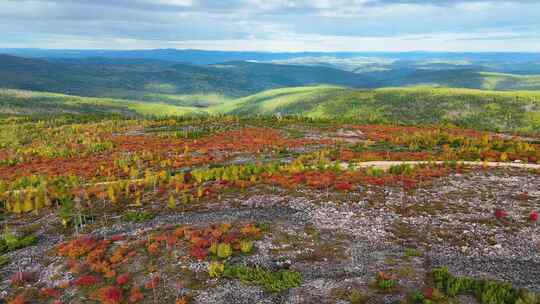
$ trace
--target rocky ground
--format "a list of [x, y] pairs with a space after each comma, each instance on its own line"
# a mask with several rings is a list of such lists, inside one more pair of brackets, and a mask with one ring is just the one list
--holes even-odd
[[[191, 303], [349, 303], [351, 291], [361, 295], [363, 303], [393, 303], [405, 300], [410, 293], [424, 288], [429, 273], [434, 267], [447, 266], [454, 275], [509, 281], [517, 287], [540, 293], [540, 227], [529, 221], [529, 212], [540, 208], [540, 176], [519, 168], [477, 169], [438, 179], [430, 185], [408, 192], [396, 187], [360, 186], [349, 192], [342, 193], [300, 188], [292, 192], [269, 186], [261, 186], [238, 192], [231, 192], [194, 210], [174, 213], [160, 213], [152, 219], [142, 223], [127, 222], [120, 217], [113, 217], [107, 220], [107, 225], [93, 225], [80, 232], [107, 237], [120, 234], [137, 235], [168, 225], [190, 225], [197, 226], [228, 222], [263, 222], [267, 230], [263, 238], [255, 242], [256, 251], [248, 257], [234, 257], [231, 261], [276, 270], [285, 268], [301, 272], [303, 279], [301, 286], [279, 293], [268, 293], [259, 287], [228, 279], [206, 277], [208, 262], [171, 262], [192, 271], [199, 280], [197, 287], [181, 287], [194, 296]], [[51, 253], [53, 248], [65, 238], [53, 214], [30, 222], [21, 223], [17, 229], [32, 229], [38, 238], [37, 244], [8, 254], [10, 262], [2, 268], [0, 289], [5, 297], [10, 290], [10, 278], [16, 271], [28, 271], [39, 274], [39, 280], [48, 283], [69, 279], [70, 275], [61, 265], [60, 258]], [[383, 292], [373, 285], [379, 272], [390, 274], [398, 283], [390, 292]], [[471, 297], [461, 297], [456, 300], [463, 303], [475, 303]], [[493, 216], [495, 209], [504, 210], [504, 217]], [[81, 299], [71, 298], [70, 303], [86, 302]]]

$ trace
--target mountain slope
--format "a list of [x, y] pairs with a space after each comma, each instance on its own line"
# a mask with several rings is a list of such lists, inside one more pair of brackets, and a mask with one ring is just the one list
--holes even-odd
[[407, 67], [380, 72], [366, 73], [363, 74], [374, 80], [376, 87], [394, 87], [426, 85], [439, 87], [462, 88], [489, 90], [511, 91], [520, 90], [540, 90], [540, 75], [523, 75], [503, 73], [485, 72], [481, 69], [463, 68], [431, 69], [424, 68], [420, 69], [414, 69]]
[[411, 124], [435, 124], [447, 122], [478, 129], [517, 131], [528, 133], [540, 133], [540, 92], [503, 92], [462, 89], [433, 88], [429, 87], [394, 88], [367, 90], [358, 90], [336, 87], [321, 86], [317, 87], [289, 88], [268, 91], [209, 108], [209, 112], [242, 115], [270, 115], [278, 113], [285, 115], [298, 115], [316, 118], [342, 118], [368, 122], [387, 122]]
[[[493, 73], [469, 68], [450, 67], [438, 68], [412, 68], [408, 65], [393, 64], [391, 69], [359, 73], [321, 66], [286, 65], [237, 61], [205, 66], [192, 65], [152, 59], [98, 58], [70, 59], [30, 59], [0, 54], [0, 88], [6, 88], [53, 92], [82, 96], [137, 100], [167, 103], [174, 105], [203, 107], [236, 97], [242, 97], [266, 90], [280, 88], [319, 85], [333, 85], [356, 88], [367, 88], [426, 85], [434, 86], [505, 90], [528, 89], [540, 89], [540, 76]], [[186, 100], [185, 96], [199, 95], [201, 98]]]
[[155, 96], [155, 94], [183, 95], [188, 94], [217, 94], [234, 97], [241, 97], [272, 88], [324, 84], [344, 85], [354, 87], [370, 85], [366, 76], [324, 67], [308, 67], [236, 62], [210, 66], [199, 66], [155, 61], [96, 59], [66, 60], [51, 60], [29, 59], [0, 54], [0, 87], [71, 94], [81, 96], [137, 99], [149, 101], [164, 101], [162, 96]]
[[306, 87], [284, 88], [265, 91], [257, 94], [234, 100], [234, 101], [211, 107], [208, 109], [210, 113], [222, 113], [238, 115], [248, 115], [252, 114], [259, 115], [273, 115], [278, 113], [285, 114], [304, 114], [305, 111], [331, 99], [341, 92], [349, 90], [344, 88], [332, 86], [315, 86], [313, 87]]
[[483, 83], [482, 88], [490, 90], [516, 90], [514, 89], [523, 90], [540, 90], [540, 75], [521, 75], [502, 73], [492, 73], [484, 72], [480, 73], [483, 77]]
[[17, 115], [39, 115], [62, 114], [116, 114], [128, 116], [140, 116], [144, 115], [161, 116], [173, 116], [194, 115], [206, 113], [197, 108], [177, 106], [160, 103], [150, 103], [115, 99], [83, 97], [53, 93], [25, 91], [24, 90], [0, 89], [0, 114]]
[[242, 116], [265, 115], [298, 115], [307, 117], [341, 119], [357, 122], [419, 124], [431, 124], [450, 123], [471, 128], [498, 131], [509, 131], [540, 135], [540, 92], [505, 92], [421, 87], [360, 90], [331, 86], [287, 88], [271, 90], [235, 100], [229, 100], [206, 107], [190, 107], [152, 102], [153, 103], [113, 99], [80, 97], [58, 94], [12, 90], [0, 90], [0, 114], [21, 114], [25, 115], [67, 113], [115, 113], [125, 115], [147, 115], [168, 116], [233, 114]]

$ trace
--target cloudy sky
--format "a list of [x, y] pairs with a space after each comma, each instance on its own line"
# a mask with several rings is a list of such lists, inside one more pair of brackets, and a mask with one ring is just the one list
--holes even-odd
[[195, 48], [200, 49], [280, 51], [401, 51], [420, 50], [443, 51], [529, 51], [540, 52], [540, 0], [503, 1], [443, 0], [422, 1], [418, 0], [0, 0], [0, 48], [25, 47], [85, 49], [99, 49]]

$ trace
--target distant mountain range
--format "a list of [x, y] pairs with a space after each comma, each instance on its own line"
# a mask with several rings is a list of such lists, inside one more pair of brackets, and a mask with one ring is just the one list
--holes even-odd
[[244, 96], [268, 89], [274, 88], [320, 84], [329, 84], [354, 87], [371, 87], [375, 84], [366, 76], [332, 68], [308, 66], [280, 65], [239, 61], [205, 66], [141, 59], [74, 59], [52, 60], [23, 58], [9, 55], [0, 55], [0, 87], [54, 92], [88, 96], [151, 100], [155, 94], [180, 94], [215, 93], [235, 97]]
[[515, 64], [540, 61], [540, 53], [507, 53], [495, 52], [469, 53], [447, 52], [333, 52], [285, 52], [281, 53], [267, 52], [218, 51], [165, 49], [139, 50], [73, 50], [51, 49], [0, 49], [0, 54], [9, 54], [22, 57], [43, 58], [70, 58], [75, 59], [96, 57], [105, 58], [129, 58], [161, 60], [203, 65], [220, 63], [230, 61], [264, 61], [287, 60], [296, 58], [323, 57], [331, 57], [341, 59], [364, 57], [392, 59], [402, 61], [421, 61], [436, 60], [509, 63]]
[[540, 134], [540, 54], [505, 53], [273, 53], [176, 50], [122, 51], [17, 50], [3, 50], [11, 54], [0, 55], [0, 114], [9, 115], [80, 113], [165, 116], [222, 114], [253, 115], [293, 114], [317, 118], [339, 118], [368, 122], [395, 122], [409, 124], [451, 123], [479, 129], [513, 131], [531, 134]]
[[[398, 60], [378, 57], [347, 58], [323, 57], [300, 57], [267, 62], [253, 61], [233, 61], [204, 65], [151, 58], [118, 58], [109, 57], [67, 58], [55, 56], [72, 54], [66, 51], [42, 51], [57, 54], [50, 58], [21, 57], [10, 55], [0, 55], [0, 88], [20, 89], [61, 93], [82, 96], [116, 98], [147, 101], [169, 102], [177, 105], [178, 95], [215, 94], [230, 98], [242, 97], [270, 89], [316, 85], [330, 85], [357, 88], [399, 87], [420, 85], [461, 88], [499, 90], [540, 90], [540, 76], [533, 73], [539, 63], [525, 64], [523, 54], [508, 55], [517, 63], [511, 64], [505, 61], [498, 64], [490, 63], [491, 68], [487, 68], [485, 63], [472, 62], [461, 59]], [[103, 54], [109, 56], [124, 54], [186, 54], [226, 54], [230, 56], [262, 56], [267, 53], [251, 53], [158, 50], [154, 51], [83, 51], [88, 55]], [[428, 56], [414, 53], [404, 53], [401, 57]], [[268, 53], [268, 56], [292, 56], [292, 54], [278, 54]], [[71, 51], [79, 57], [83, 54]], [[36, 53], [40, 50], [28, 50]], [[516, 72], [511, 74], [508, 70]]]

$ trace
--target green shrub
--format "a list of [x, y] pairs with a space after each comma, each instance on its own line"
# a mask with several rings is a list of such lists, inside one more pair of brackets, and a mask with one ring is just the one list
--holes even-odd
[[352, 304], [363, 304], [367, 302], [368, 301], [368, 297], [359, 291], [355, 289], [356, 290], [352, 290], [352, 291], [348, 297], [349, 302]]
[[384, 292], [390, 291], [393, 288], [397, 285], [397, 281], [396, 281], [394, 276], [388, 273], [387, 273], [380, 271], [377, 275], [374, 283], [375, 287], [379, 289]]
[[2, 255], [0, 255], [0, 267], [2, 267], [7, 264], [8, 264], [10, 260], [9, 257]]
[[404, 254], [405, 252], [405, 256], [410, 257], [418, 257], [422, 256], [422, 252], [417, 249], [411, 248], [406, 248]]
[[408, 164], [400, 164], [398, 165], [394, 165], [389, 168], [388, 172], [393, 175], [409, 175], [413, 172], [413, 168]]
[[396, 284], [397, 283], [393, 280], [381, 280], [377, 282], [377, 287], [382, 290], [385, 291], [387, 291], [393, 288]]
[[224, 271], [224, 263], [214, 261], [210, 263], [208, 267], [208, 273], [210, 277], [215, 278], [220, 277]]
[[6, 228], [0, 240], [0, 254], [2, 254], [20, 249], [33, 245], [37, 242], [37, 237], [30, 235], [28, 236], [18, 237]]
[[150, 212], [146, 211], [127, 211], [123, 216], [124, 221], [139, 223], [145, 222], [154, 218], [154, 214]]
[[217, 247], [217, 256], [222, 259], [225, 259], [231, 256], [232, 254], [232, 249], [230, 245], [231, 244], [224, 243], [220, 243]]
[[527, 304], [531, 303], [536, 304], [540, 303], [536, 294], [525, 292], [521, 292], [508, 283], [500, 282], [491, 280], [481, 279], [477, 280], [470, 278], [455, 277], [449, 273], [448, 269], [444, 267], [435, 269], [432, 273], [436, 287], [443, 291], [447, 295], [453, 297], [462, 294], [473, 294], [481, 304]]
[[250, 253], [253, 249], [253, 242], [248, 240], [242, 240], [240, 243], [240, 249], [242, 253], [246, 254]]
[[231, 266], [226, 265], [223, 275], [228, 278], [235, 278], [245, 283], [258, 285], [269, 292], [280, 292], [292, 288], [300, 286], [302, 282], [302, 278], [301, 274], [295, 271], [286, 270], [282, 270], [275, 272], [268, 271], [257, 267], [251, 267], [239, 265]]
[[530, 292], [525, 292], [527, 291], [523, 292], [522, 293], [520, 297], [516, 302], [515, 304], [536, 304], [540, 303], [540, 296]]
[[435, 302], [432, 300], [428, 299], [420, 292], [415, 292], [408, 297], [408, 299], [407, 303], [416, 304], [432, 304]]

